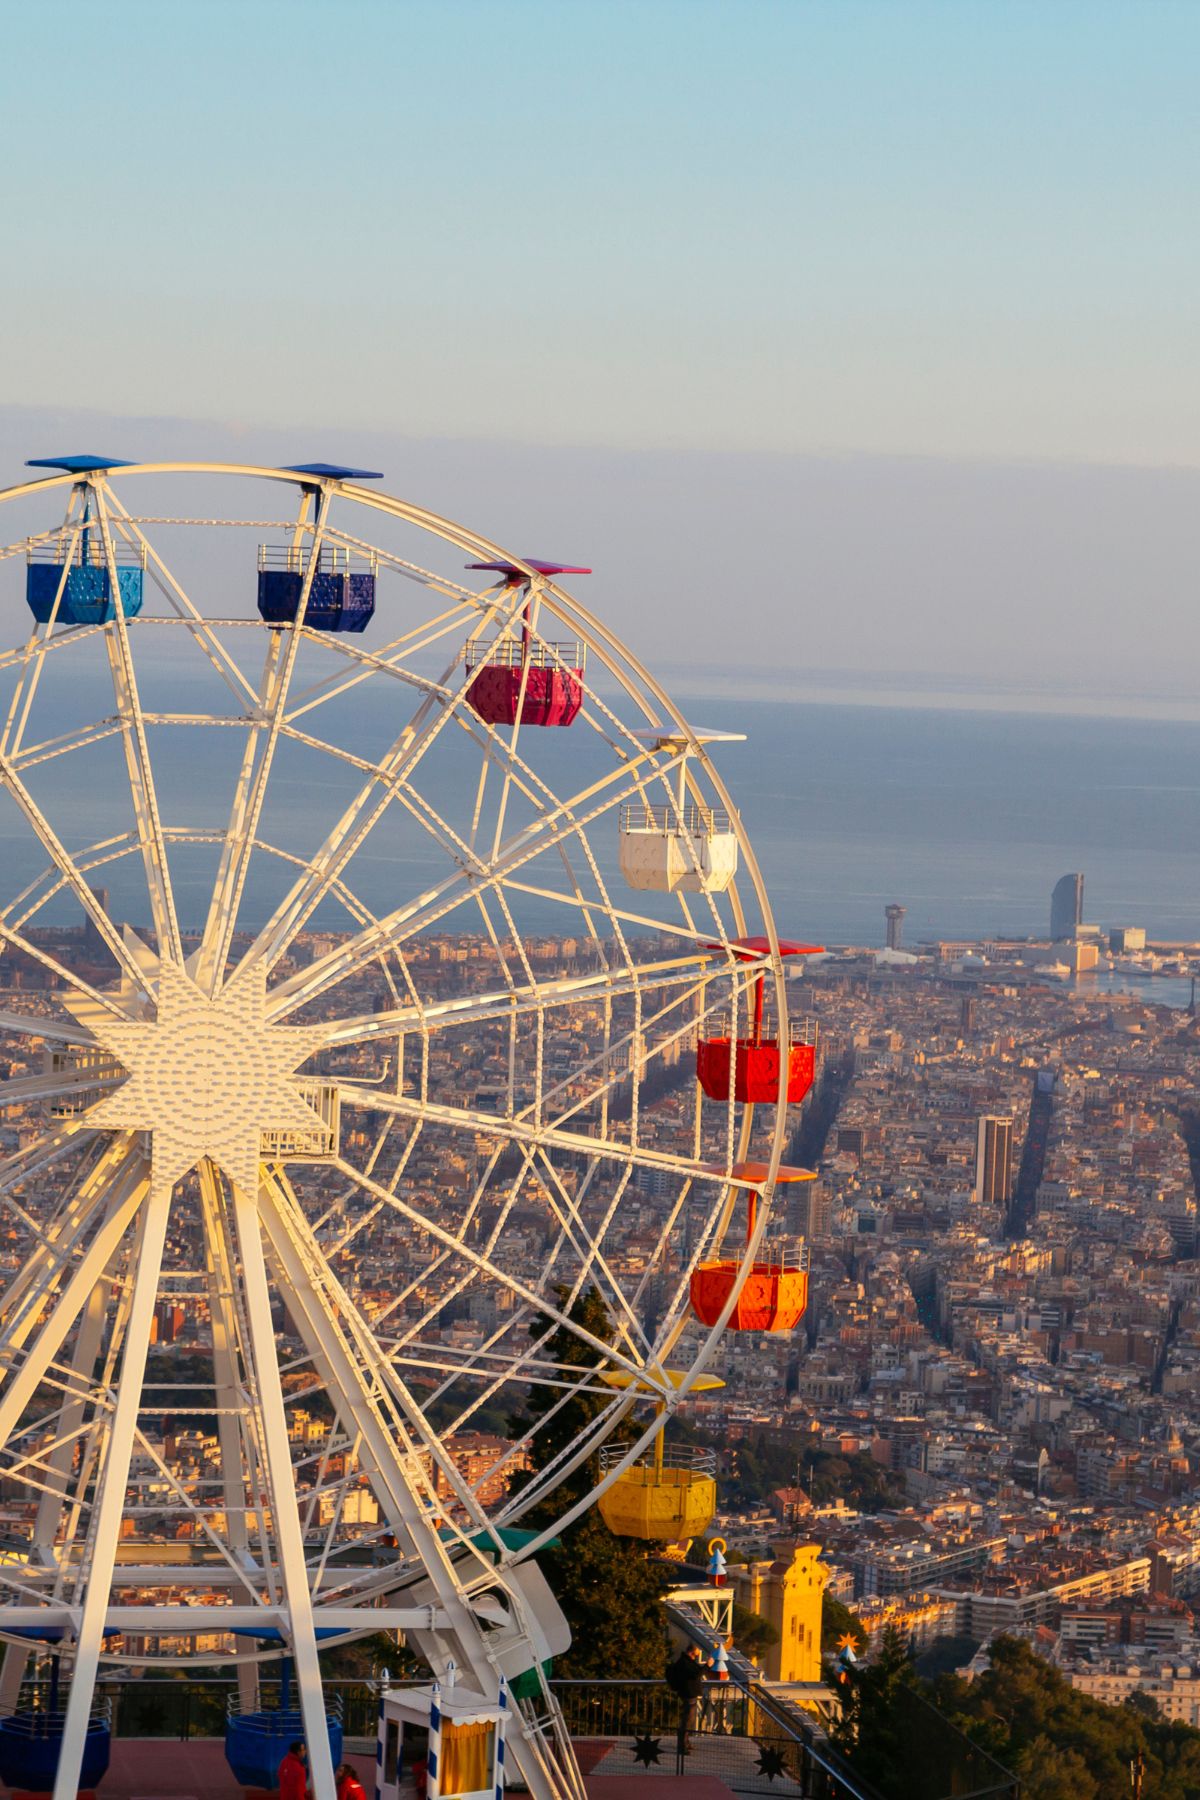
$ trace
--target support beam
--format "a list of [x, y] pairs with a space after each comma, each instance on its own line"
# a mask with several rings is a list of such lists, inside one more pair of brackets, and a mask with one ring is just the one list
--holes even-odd
[[[315, 1800], [336, 1800], [336, 1787], [329, 1743], [309, 1581], [297, 1503], [260, 1226], [255, 1198], [233, 1185], [234, 1215], [243, 1276], [250, 1343], [271, 1508], [286, 1605], [286, 1633], [292, 1648]], [[55, 1795], [55, 1800], [69, 1800], [68, 1796]]]
[[[214, 1606], [176, 1604], [143, 1606], [109, 1605], [104, 1622], [107, 1627], [124, 1632], [142, 1634], [204, 1632], [250, 1628], [289, 1631], [287, 1608], [242, 1605]], [[377, 1607], [333, 1606], [313, 1608], [315, 1629], [360, 1634], [383, 1630], [426, 1630], [446, 1627], [447, 1615], [435, 1606], [381, 1606]], [[79, 1626], [81, 1608], [54, 1604], [41, 1608], [17, 1605], [0, 1605], [0, 1633], [41, 1627], [74, 1630]]]
[[[221, 1409], [217, 1423], [228, 1543], [235, 1560], [245, 1567], [252, 1566], [246, 1521], [248, 1450], [243, 1431], [249, 1428], [245, 1390], [239, 1376], [237, 1319], [234, 1299], [232, 1266], [216, 1170], [206, 1158], [199, 1169], [206, 1274], [213, 1347], [215, 1404]], [[239, 1699], [243, 1712], [256, 1710], [258, 1698], [257, 1667], [250, 1662], [238, 1666]], [[245, 1585], [248, 1596], [254, 1589], [248, 1573]]]
[[[260, 1212], [279, 1271], [288, 1309], [316, 1362], [328, 1371], [331, 1396], [348, 1410], [374, 1465], [377, 1489], [384, 1511], [394, 1519], [427, 1571], [427, 1592], [448, 1617], [448, 1628], [436, 1634], [417, 1633], [419, 1645], [439, 1676], [444, 1675], [446, 1659], [451, 1655], [483, 1694], [496, 1687], [497, 1672], [478, 1620], [461, 1588], [447, 1542], [439, 1536], [403, 1451], [406, 1445], [387, 1430], [367, 1383], [366, 1373], [348, 1338], [347, 1322], [334, 1313], [331, 1290], [336, 1285], [328, 1271], [322, 1284], [314, 1281], [310, 1247], [305, 1241], [305, 1227], [294, 1204], [272, 1178], [260, 1186]], [[514, 1761], [534, 1800], [561, 1800], [564, 1792], [550, 1772], [521, 1714], [513, 1740]], [[507, 1596], [514, 1620], [524, 1627], [523, 1599], [511, 1588]], [[373, 1376], [383, 1386], [390, 1374], [383, 1360]], [[339, 1292], [336, 1300], [347, 1316], [353, 1311], [348, 1300]], [[494, 1585], [504, 1587], [503, 1574], [497, 1573]]]
[[113, 1412], [100, 1474], [95, 1516], [88, 1546], [90, 1557], [78, 1627], [78, 1639], [53, 1800], [76, 1800], [86, 1734], [107, 1614], [143, 1384], [171, 1200], [170, 1188], [152, 1187], [141, 1217], [141, 1231], [132, 1278], [134, 1285]]
[[[24, 1411], [115, 1252], [123, 1236], [147, 1196], [148, 1180], [144, 1161], [128, 1170], [123, 1192], [92, 1238], [48, 1319], [18, 1369], [11, 1376], [0, 1399], [0, 1445], [9, 1441]], [[23, 1343], [34, 1321], [30, 1320], [26, 1331], [13, 1334], [18, 1344]]]

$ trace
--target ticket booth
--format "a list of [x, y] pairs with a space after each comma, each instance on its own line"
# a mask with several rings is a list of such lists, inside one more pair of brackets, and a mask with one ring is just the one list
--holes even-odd
[[494, 1800], [503, 1790], [504, 1740], [508, 1709], [504, 1683], [496, 1702], [464, 1687], [435, 1684], [430, 1687], [385, 1690], [380, 1701], [377, 1753], [378, 1800]]

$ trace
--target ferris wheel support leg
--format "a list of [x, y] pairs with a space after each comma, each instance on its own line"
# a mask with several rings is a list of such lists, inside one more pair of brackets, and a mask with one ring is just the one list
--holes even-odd
[[[439, 1539], [428, 1509], [371, 1398], [362, 1361], [363, 1347], [347, 1343], [346, 1324], [334, 1311], [326, 1288], [312, 1279], [301, 1223], [294, 1223], [280, 1197], [284, 1190], [268, 1177], [260, 1185], [261, 1215], [287, 1306], [342, 1418], [343, 1425], [360, 1434], [374, 1470], [373, 1486], [390, 1524], [412, 1547], [425, 1568], [433, 1595], [454, 1624], [450, 1633], [414, 1632], [414, 1638], [440, 1677], [450, 1656], [486, 1695], [496, 1687], [498, 1674], [479, 1625], [463, 1595], [445, 1543]], [[546, 1739], [518, 1710], [514, 1714], [513, 1759], [533, 1800], [575, 1800], [583, 1791], [569, 1741], [562, 1735], [556, 1760], [548, 1754]], [[371, 1373], [379, 1389], [387, 1386], [387, 1374], [382, 1365]], [[507, 1598], [518, 1617], [525, 1603], [514, 1590]]]
[[335, 1800], [335, 1782], [305, 1556], [275, 1341], [257, 1198], [232, 1183], [237, 1242], [240, 1249], [252, 1359], [265, 1455], [267, 1483], [276, 1536], [290, 1637], [315, 1800]]
[[[33, 1554], [42, 1565], [54, 1562], [53, 1551], [63, 1513], [71, 1497], [68, 1482], [75, 1453], [75, 1438], [86, 1411], [86, 1394], [102, 1339], [107, 1314], [108, 1286], [101, 1278], [88, 1300], [72, 1361], [73, 1384], [59, 1410], [55, 1443], [46, 1459], [46, 1489], [39, 1498], [33, 1533]], [[17, 1709], [20, 1692], [31, 1654], [10, 1643], [6, 1649], [0, 1679], [0, 1717]]]
[[[229, 1546], [240, 1565], [250, 1561], [246, 1521], [245, 1452], [241, 1417], [246, 1398], [238, 1375], [236, 1314], [234, 1306], [231, 1261], [216, 1176], [207, 1159], [199, 1169], [202, 1218], [204, 1230], [206, 1276], [212, 1333], [215, 1399], [219, 1411], [217, 1425]], [[244, 1712], [257, 1710], [259, 1695], [258, 1665], [253, 1662], [237, 1662], [239, 1701]], [[247, 1578], [247, 1598], [253, 1598], [253, 1587]]]
[[[148, 1184], [144, 1163], [139, 1163], [82, 1256], [49, 1317], [21, 1365], [12, 1376], [0, 1400], [0, 1444], [7, 1443], [48, 1368], [104, 1272], [121, 1239], [145, 1198]], [[28, 1332], [9, 1340], [19, 1346], [24, 1342]]]
[[79, 1624], [76, 1653], [52, 1800], [76, 1800], [84, 1748], [109, 1603], [150, 1340], [171, 1200], [171, 1188], [153, 1184], [141, 1218], [141, 1231], [133, 1277], [134, 1284], [111, 1423], [101, 1465], [96, 1517], [90, 1543], [90, 1561]]
[[72, 1380], [59, 1410], [56, 1433], [57, 1439], [46, 1460], [46, 1488], [39, 1500], [33, 1535], [35, 1552], [42, 1563], [50, 1563], [63, 1508], [71, 1498], [71, 1472], [74, 1460], [76, 1434], [83, 1422], [90, 1394], [93, 1370], [102, 1341], [108, 1308], [109, 1284], [102, 1278], [97, 1283], [88, 1299], [72, 1359]]
[[105, 1193], [111, 1191], [114, 1174], [129, 1156], [129, 1140], [124, 1137], [106, 1151], [94, 1168], [81, 1181], [48, 1225], [43, 1238], [0, 1296], [0, 1329], [7, 1336], [17, 1307], [35, 1283], [45, 1283], [55, 1270], [56, 1260], [65, 1260], [73, 1236], [97, 1208]]

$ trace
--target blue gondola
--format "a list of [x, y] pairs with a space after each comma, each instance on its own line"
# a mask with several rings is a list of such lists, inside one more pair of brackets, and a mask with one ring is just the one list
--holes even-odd
[[[53, 1792], [64, 1733], [65, 1712], [58, 1710], [22, 1710], [0, 1719], [0, 1778], [9, 1789], [38, 1794]], [[98, 1785], [109, 1767], [111, 1748], [111, 1731], [107, 1719], [94, 1716], [88, 1720], [79, 1781], [79, 1790], [92, 1790]]]
[[[305, 1736], [303, 1720], [298, 1707], [229, 1715], [226, 1723], [224, 1755], [235, 1780], [244, 1787], [271, 1791], [277, 1788], [279, 1766], [291, 1743]], [[343, 1753], [343, 1731], [340, 1719], [327, 1714], [330, 1753], [335, 1769], [341, 1764]]]
[[[376, 570], [371, 563], [355, 558], [341, 547], [322, 547], [317, 568], [313, 575], [304, 622], [318, 631], [362, 633], [375, 611]], [[281, 625], [294, 622], [299, 609], [310, 551], [307, 546], [289, 547], [260, 546], [257, 601], [259, 613], [268, 624]]]
[[[72, 626], [108, 623], [117, 615], [108, 551], [103, 543], [85, 527], [68, 562], [66, 540], [31, 547], [27, 559], [26, 598], [37, 623], [48, 623], [53, 615], [57, 624]], [[124, 544], [112, 546], [121, 608], [126, 619], [138, 615], [143, 604], [144, 560]]]
[[[291, 1742], [306, 1735], [301, 1712], [291, 1701], [293, 1674], [292, 1657], [283, 1657], [280, 1672], [280, 1705], [242, 1713], [234, 1700], [230, 1705], [225, 1734], [225, 1758], [237, 1782], [246, 1787], [272, 1791], [278, 1787], [278, 1768]], [[342, 1761], [343, 1729], [339, 1712], [326, 1713], [331, 1757], [335, 1770]], [[251, 1637], [265, 1644], [281, 1644], [286, 1641], [279, 1629], [268, 1627], [234, 1627], [234, 1636]], [[316, 1630], [317, 1640], [345, 1635], [331, 1628]]]

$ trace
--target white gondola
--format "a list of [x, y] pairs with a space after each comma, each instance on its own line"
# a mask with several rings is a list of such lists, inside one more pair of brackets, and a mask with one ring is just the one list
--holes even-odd
[[[738, 838], [731, 819], [725, 810], [688, 803], [686, 768], [687, 741], [678, 735], [656, 729], [635, 733], [654, 748], [667, 751], [679, 758], [675, 796], [665, 805], [645, 799], [624, 807], [619, 823], [619, 864], [624, 881], [634, 890], [679, 893], [723, 893], [730, 887], [738, 868]], [[699, 729], [695, 735], [700, 743], [745, 741], [744, 734]]]

